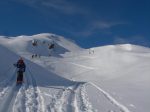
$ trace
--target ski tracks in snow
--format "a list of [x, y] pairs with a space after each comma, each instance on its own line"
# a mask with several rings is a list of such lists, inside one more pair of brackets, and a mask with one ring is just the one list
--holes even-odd
[[[103, 94], [105, 98], [118, 108], [120, 111], [121, 112], [130, 112], [130, 110], [126, 107], [120, 103], [116, 100], [114, 99], [116, 98], [114, 98], [108, 93], [93, 83], [91, 82], [85, 84], [90, 84], [91, 85], [97, 89]], [[108, 112], [114, 112], [116, 111], [111, 110]]]
[[5, 81], [5, 85], [2, 86], [5, 87], [1, 89], [2, 91], [0, 93], [0, 102], [1, 100], [0, 107], [0, 112], [45, 112], [43, 96], [42, 98], [40, 90], [37, 86], [36, 82], [34, 78], [30, 72], [26, 72], [28, 73], [24, 74], [25, 79], [25, 83], [24, 83], [21, 85], [16, 85], [16, 76], [15, 78], [13, 74], [12, 77], [10, 77], [8, 81]]
[[33, 75], [30, 71], [29, 69], [26, 75], [26, 82], [27, 80], [25, 87], [26, 89], [24, 94], [25, 100], [25, 109], [26, 111], [24, 112], [45, 112], [44, 103], [43, 96], [42, 98], [41, 92], [38, 86], [37, 85], [36, 81]]
[[13, 84], [13, 83], [15, 80], [16, 70], [14, 71], [10, 71], [14, 74], [11, 74], [11, 76], [7, 78], [0, 83], [0, 88], [1, 86], [0, 91], [0, 100], [3, 99], [4, 96], [6, 95]]
[[80, 106], [80, 110], [83, 112], [97, 112], [92, 106], [92, 105], [89, 101], [89, 99], [86, 91], [85, 84], [84, 85], [80, 85], [82, 86], [78, 89], [80, 89], [79, 94], [79, 96], [78, 96], [80, 100], [79, 102]]
[[[126, 107], [115, 100], [110, 94], [106, 92], [96, 85], [92, 83], [79, 82], [75, 82], [75, 80], [73, 85], [66, 88], [60, 88], [56, 95], [52, 96], [51, 94], [47, 94], [49, 95], [51, 99], [48, 101], [50, 101], [48, 105], [47, 104], [45, 105], [44, 99], [40, 90], [33, 75], [29, 69], [27, 69], [27, 71], [24, 75], [25, 79], [25, 83], [16, 86], [15, 82], [16, 78], [13, 74], [8, 80], [5, 80], [2, 84], [1, 82], [0, 99], [1, 103], [0, 104], [0, 111], [3, 112], [96, 112], [98, 111], [94, 110], [89, 100], [88, 95], [86, 91], [86, 85], [89, 84], [90, 84], [97, 88], [105, 97], [110, 102], [117, 107], [118, 107], [121, 112], [130, 112]], [[110, 112], [113, 112], [111, 109]], [[16, 74], [16, 73], [17, 72], [13, 73]]]
[[[84, 87], [84, 83], [82, 82], [74, 82], [72, 86], [65, 88], [63, 88], [60, 90], [59, 91], [55, 97], [50, 97], [53, 98], [52, 99], [48, 105], [46, 107], [45, 104], [44, 99], [40, 90], [33, 75], [29, 69], [28, 68], [26, 72], [24, 75], [25, 83], [24, 83], [21, 85], [16, 85], [16, 77], [15, 78], [14, 74], [16, 75], [16, 72], [6, 81], [5, 80], [1, 89], [0, 96], [1, 96], [0, 99], [2, 103], [0, 103], [0, 111], [3, 112], [82, 112], [93, 112], [90, 106], [89, 107], [90, 103], [88, 103], [88, 99], [83, 88]], [[51, 94], [47, 94], [49, 95], [51, 96]]]
[[12, 107], [13, 111], [14, 112], [45, 112], [44, 107], [44, 101], [42, 96], [41, 95], [40, 89], [38, 87], [36, 81], [33, 76], [33, 75], [30, 71], [29, 69], [25, 75], [24, 73], [25, 78], [25, 82], [21, 87], [16, 97], [13, 108]]
[[53, 97], [50, 103], [47, 107], [47, 112], [95, 112], [93, 108], [92, 109], [92, 105], [89, 102], [89, 100], [84, 87], [84, 82], [76, 82], [74, 85], [66, 88], [61, 88], [63, 89], [59, 90], [58, 94]]
[[12, 82], [12, 87], [9, 88], [9, 89], [2, 100], [1, 99], [0, 111], [3, 112], [12, 112], [12, 111], [14, 107], [14, 103], [16, 99], [16, 95], [17, 96], [19, 92], [18, 91], [20, 90], [21, 86], [16, 86], [15, 81], [13, 84]]
[[13, 71], [11, 71], [12, 75], [2, 82], [1, 85], [2, 89], [1, 87], [2, 92], [1, 90], [0, 95], [0, 103], [1, 101], [0, 106], [0, 111], [3, 112], [8, 112], [12, 111], [13, 106], [13, 102], [14, 102], [20, 88], [20, 86], [16, 87], [15, 81], [16, 77], [16, 69], [13, 73]]

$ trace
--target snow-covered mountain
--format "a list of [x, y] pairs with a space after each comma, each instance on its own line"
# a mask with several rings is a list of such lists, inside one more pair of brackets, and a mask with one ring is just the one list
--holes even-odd
[[[0, 112], [149, 112], [150, 110], [149, 104], [150, 104], [149, 97], [150, 99], [150, 86], [149, 88], [150, 80], [150, 49], [140, 46], [128, 44], [118, 45], [112, 45], [99, 47], [88, 49], [84, 49], [79, 47], [72, 41], [68, 40], [63, 37], [57, 35], [45, 33], [46, 34], [41, 34], [30, 36], [7, 37], [1, 36], [0, 39], [0, 69]], [[16, 86], [16, 70], [13, 64], [20, 58], [18, 57], [23, 57], [27, 66], [26, 71], [24, 75], [25, 80], [22, 86]], [[54, 43], [54, 47], [50, 46]]]

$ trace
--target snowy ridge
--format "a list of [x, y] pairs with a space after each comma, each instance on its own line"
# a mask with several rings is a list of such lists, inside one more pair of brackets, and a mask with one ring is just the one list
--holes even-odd
[[[48, 50], [48, 45], [54, 43], [58, 47], [57, 52], [58, 53], [62, 54], [66, 52], [73, 51], [77, 51], [81, 48], [75, 44], [65, 39], [64, 37], [55, 35], [54, 34], [42, 33], [44, 34], [39, 34], [31, 36], [24, 36], [12, 37], [8, 38], [2, 37], [0, 39], [0, 44], [7, 47], [10, 50], [12, 50], [16, 52], [17, 53], [21, 52], [22, 53], [30, 53], [28, 54], [34, 53], [44, 55], [48, 55], [49, 52], [51, 52], [49, 48]], [[35, 47], [32, 46], [32, 42], [34, 41], [37, 41], [37, 46]]]

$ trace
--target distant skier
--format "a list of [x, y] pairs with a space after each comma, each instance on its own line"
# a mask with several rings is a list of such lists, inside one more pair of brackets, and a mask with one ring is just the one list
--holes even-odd
[[94, 49], [92, 48], [89, 49], [89, 54], [94, 54]]
[[32, 44], [33, 46], [37, 46], [38, 42], [37, 40], [32, 40]]
[[34, 54], [30, 57], [34, 58]]
[[91, 54], [91, 49], [89, 49], [89, 54]]
[[23, 82], [23, 73], [25, 72], [26, 66], [23, 60], [23, 58], [21, 58], [17, 61], [18, 62], [13, 65], [18, 68], [17, 73], [17, 82], [15, 83], [20, 84]]

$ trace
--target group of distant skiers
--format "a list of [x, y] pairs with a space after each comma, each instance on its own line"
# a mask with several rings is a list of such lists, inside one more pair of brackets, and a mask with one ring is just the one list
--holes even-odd
[[[51, 50], [52, 48], [54, 51], [55, 45], [53, 40], [51, 43], [46, 43], [46, 41], [42, 41], [42, 43], [47, 45], [49, 47], [47, 48]], [[32, 40], [32, 45], [36, 47], [36, 45], [37, 47], [40, 42], [41, 41], [36, 40]], [[33, 58], [31, 59], [36, 58], [40, 58], [40, 54], [33, 54], [31, 57]], [[48, 55], [49, 56], [51, 56], [50, 52]]]
[[[52, 43], [48, 43], [48, 47], [49, 49], [53, 49], [55, 45], [54, 42], [54, 40]], [[36, 40], [32, 40], [32, 45], [34, 46], [38, 46], [38, 41]], [[41, 42], [44, 44], [46, 44], [46, 41]]]
[[40, 53], [38, 56], [38, 54], [34, 54], [30, 57], [34, 58], [38, 58], [36, 57], [40, 58], [41, 57]]

